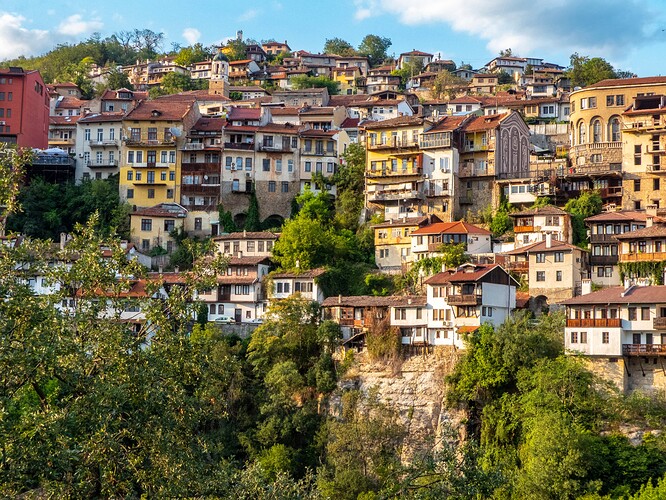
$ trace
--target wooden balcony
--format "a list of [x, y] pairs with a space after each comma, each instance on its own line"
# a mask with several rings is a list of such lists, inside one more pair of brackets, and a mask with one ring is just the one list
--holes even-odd
[[590, 237], [590, 242], [593, 243], [601, 243], [612, 242], [617, 243], [618, 241], [615, 236], [614, 234], [591, 234]]
[[529, 271], [529, 261], [514, 261], [512, 262], [506, 262], [503, 266], [506, 270], [511, 271], [522, 274], [527, 274]]
[[461, 295], [447, 295], [447, 303], [453, 305], [480, 305], [482, 302], [482, 296], [479, 294], [465, 294]]
[[653, 321], [653, 328], [656, 330], [666, 330], [666, 317], [658, 317], [660, 318], [655, 318]]
[[619, 257], [619, 262], [631, 262], [654, 261], [661, 261], [666, 260], [666, 252], [655, 252], [649, 253], [646, 252], [642, 253], [633, 253], [621, 254]]
[[621, 327], [621, 319], [617, 318], [604, 318], [606, 319], [599, 318], [595, 319], [589, 318], [583, 318], [581, 319], [567, 319], [566, 326], [574, 328], [587, 327], [612, 328], [617, 328]]
[[619, 259], [618, 255], [592, 255], [588, 258], [590, 259], [590, 264], [598, 266], [605, 265], [615, 265], [618, 263]]
[[254, 143], [236, 142], [225, 142], [224, 145], [224, 149], [237, 150], [250, 151], [254, 151]]
[[367, 171], [367, 177], [388, 177], [403, 176], [407, 176], [422, 175], [422, 167], [413, 167], [411, 168], [405, 168], [407, 169], [400, 168], [394, 171], [390, 169], [371, 170]]
[[368, 201], [392, 201], [410, 199], [416, 199], [421, 198], [419, 191], [415, 190], [403, 190], [399, 191], [398, 190], [394, 191], [376, 191], [368, 193]]
[[623, 344], [622, 348], [622, 352], [623, 356], [666, 356], [666, 345], [658, 344]]
[[403, 141], [401, 138], [395, 137], [379, 143], [367, 143], [367, 150], [393, 149], [406, 148], [418, 148], [419, 146], [418, 141], [410, 140], [410, 139]]
[[529, 233], [533, 232], [541, 230], [540, 229], [540, 227], [537, 227], [529, 225], [530, 226], [514, 226], [514, 233]]

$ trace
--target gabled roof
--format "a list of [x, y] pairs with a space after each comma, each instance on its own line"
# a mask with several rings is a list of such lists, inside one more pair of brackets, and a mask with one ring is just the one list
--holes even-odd
[[666, 225], [662, 224], [653, 224], [652, 226], [639, 229], [621, 234], [613, 235], [619, 240], [626, 240], [648, 238], [666, 237]]
[[541, 252], [547, 252], [564, 251], [568, 252], [577, 250], [583, 252], [587, 252], [587, 250], [581, 248], [552, 238], [550, 248], [546, 248], [546, 241], [541, 241], [504, 253], [507, 255], [520, 255]]
[[104, 112], [100, 113], [94, 113], [86, 115], [80, 118], [79, 123], [93, 123], [112, 122], [116, 122], [120, 121], [124, 118], [125, 114], [124, 112]]
[[583, 89], [610, 87], [642, 85], [662, 84], [666, 84], [666, 76], [654, 76], [650, 77], [633, 78], [619, 79], [611, 79], [603, 80], [587, 86]]
[[[449, 270], [438, 273], [425, 281], [425, 285], [442, 285], [450, 283], [478, 282], [479, 281], [494, 270], [498, 269], [505, 273], [509, 278], [510, 276], [499, 264], [465, 264], [454, 270]], [[511, 276], [512, 280], [516, 286], [520, 285]]]
[[501, 122], [503, 120], [508, 116], [508, 112], [504, 114], [499, 114], [480, 116], [472, 118], [470, 121], [466, 122], [463, 128], [465, 132], [471, 132], [487, 130], [491, 130], [497, 128]]
[[361, 296], [349, 296], [329, 297], [324, 300], [323, 307], [411, 307], [422, 307], [426, 305], [426, 296], [371, 296], [363, 295]]
[[316, 268], [318, 269], [307, 270], [300, 272], [282, 272], [272, 273], [271, 276], [273, 278], [283, 279], [296, 278], [315, 278], [322, 275], [326, 272], [324, 268]]
[[82, 118], [80, 115], [74, 115], [72, 116], [50, 116], [49, 119], [50, 124], [55, 126], [60, 125], [70, 125], [75, 126], [78, 121]]
[[275, 240], [279, 238], [280, 233], [274, 233], [266, 231], [257, 232], [244, 231], [240, 232], [235, 232], [224, 234], [219, 235], [212, 238], [215, 241], [231, 240], [240, 239], [245, 240], [252, 239]]
[[172, 101], [168, 100], [164, 101], [157, 99], [156, 100], [144, 101], [140, 102], [137, 107], [128, 113], [125, 118], [127, 120], [176, 121], [182, 120], [191, 110], [194, 105], [194, 100], [184, 101]]
[[662, 285], [652, 286], [633, 286], [627, 289], [621, 286], [610, 287], [584, 295], [577, 296], [560, 303], [564, 305], [622, 304], [645, 304], [666, 303], [666, 286]]
[[358, 128], [359, 123], [360, 119], [358, 118], [350, 118], [348, 117], [341, 123], [340, 128], [343, 129], [347, 129]]
[[452, 131], [457, 129], [463, 125], [465, 121], [469, 119], [469, 116], [448, 116], [448, 115], [444, 117], [433, 127], [423, 134], [436, 133], [446, 131]]
[[567, 212], [555, 206], [547, 205], [547, 206], [532, 208], [522, 211], [509, 213], [509, 216], [514, 218], [521, 217], [533, 216], [542, 215], [569, 215]]
[[248, 120], [260, 120], [261, 116], [261, 108], [256, 108], [232, 107], [229, 111], [227, 115], [227, 121]]
[[400, 56], [410, 55], [411, 56], [428, 56], [432, 57], [434, 55], [432, 54], [420, 51], [414, 49], [414, 50], [400, 54]]
[[204, 117], [200, 118], [192, 128], [192, 130], [199, 131], [206, 131], [221, 132], [223, 127], [226, 123], [226, 120], [224, 118], [214, 117]]
[[236, 256], [232, 256], [227, 264], [237, 266], [254, 266], [260, 264], [269, 264], [270, 260], [267, 256], [244, 256], [240, 257]]
[[364, 126], [365, 129], [370, 130], [386, 128], [391, 128], [413, 126], [419, 126], [424, 124], [426, 120], [422, 117], [416, 116], [402, 116], [398, 117], [374, 122], [367, 122]]
[[489, 231], [464, 221], [458, 221], [456, 222], [440, 222], [419, 228], [411, 233], [413, 235], [449, 234], [474, 234], [489, 235], [493, 234]]
[[613, 211], [605, 212], [586, 218], [585, 222], [597, 223], [595, 222], [627, 221], [646, 222], [646, 213], [643, 211], [637, 211], [623, 210], [621, 211]]

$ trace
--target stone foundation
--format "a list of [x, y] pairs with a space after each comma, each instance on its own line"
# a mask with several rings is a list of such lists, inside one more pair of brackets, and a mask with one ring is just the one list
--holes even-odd
[[648, 393], [666, 391], [666, 360], [659, 357], [640, 357], [636, 356], [626, 357], [619, 357], [612, 358], [604, 357], [586, 358], [586, 367], [601, 378], [612, 383], [621, 391], [627, 394], [637, 391]]

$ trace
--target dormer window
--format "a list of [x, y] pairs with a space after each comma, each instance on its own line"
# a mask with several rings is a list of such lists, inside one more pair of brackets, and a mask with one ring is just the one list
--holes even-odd
[[160, 111], [156, 110], [152, 110], [151, 112], [151, 116], [155, 117], [159, 117], [162, 113]]

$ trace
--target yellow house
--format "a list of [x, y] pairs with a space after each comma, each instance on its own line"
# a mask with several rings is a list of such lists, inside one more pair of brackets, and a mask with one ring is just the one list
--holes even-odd
[[666, 94], [666, 77], [646, 77], [644, 78], [614, 79], [604, 80], [574, 92], [570, 94], [570, 117], [572, 144], [569, 154], [571, 167], [564, 173], [563, 191], [576, 197], [583, 190], [598, 189], [605, 203], [623, 207], [627, 209], [643, 209], [654, 199], [652, 175], [649, 180], [645, 176], [647, 164], [655, 164], [652, 160], [651, 137], [655, 133], [644, 127], [633, 127], [632, 123], [642, 121], [641, 113], [624, 113], [637, 97]]
[[419, 140], [424, 131], [431, 126], [430, 122], [421, 117], [413, 116], [402, 116], [396, 118], [375, 122], [366, 126], [366, 206], [376, 211], [382, 211], [386, 219], [392, 219], [418, 213], [422, 193], [423, 177], [423, 154], [420, 148]]
[[170, 234], [174, 229], [182, 229], [187, 215], [187, 210], [180, 205], [175, 203], [162, 203], [152, 207], [136, 209], [130, 216], [131, 240], [142, 253], [147, 253], [155, 248], [160, 247], [170, 253], [175, 249], [175, 241]]
[[184, 143], [186, 133], [200, 117], [198, 107], [194, 99], [178, 100], [165, 98], [149, 101], [143, 101], [123, 119], [123, 150], [121, 156], [120, 179], [120, 198], [138, 207], [149, 207], [161, 203], [172, 203], [176, 200], [180, 200], [180, 160], [177, 148]]
[[411, 263], [414, 259], [411, 252], [412, 246], [412, 242], [411, 233], [421, 227], [441, 221], [437, 216], [432, 215], [428, 216], [414, 217], [390, 220], [373, 226], [374, 231], [375, 253], [375, 261], [379, 269], [384, 272], [393, 273], [398, 273], [402, 272], [404, 264]]
[[352, 94], [357, 92], [357, 80], [362, 77], [362, 72], [360, 67], [356, 66], [349, 66], [347, 67], [337, 67], [332, 69], [332, 79], [339, 83], [339, 90], [341, 94]]

